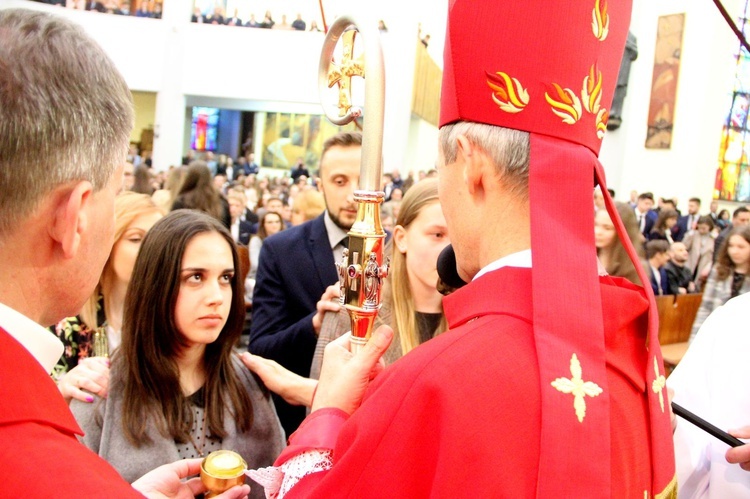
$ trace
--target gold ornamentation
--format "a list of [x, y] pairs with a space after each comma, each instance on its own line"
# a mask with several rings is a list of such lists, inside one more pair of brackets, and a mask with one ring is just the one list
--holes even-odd
[[330, 88], [337, 84], [339, 88], [339, 116], [345, 116], [352, 106], [351, 100], [351, 79], [355, 76], [365, 77], [364, 63], [364, 59], [362, 55], [355, 59], [353, 57], [354, 40], [357, 30], [350, 30], [343, 33], [341, 38], [342, 42], [343, 52], [341, 61], [338, 65], [335, 61], [331, 61], [331, 69], [328, 75], [328, 87]]
[[549, 92], [545, 92], [545, 99], [552, 107], [552, 112], [561, 118], [564, 123], [572, 125], [576, 123], [582, 116], [582, 109], [581, 102], [577, 95], [569, 88], [563, 89], [560, 85], [553, 83], [557, 95], [553, 97], [549, 95]]
[[677, 499], [677, 479], [675, 475], [662, 492], [658, 493], [654, 496], [654, 499]]
[[658, 394], [661, 410], [664, 414], [664, 390], [666, 383], [666, 379], [664, 375], [660, 373], [657, 359], [654, 355], [654, 364], [655, 378], [652, 384], [652, 389], [654, 393]]
[[574, 407], [577, 418], [582, 423], [586, 413], [586, 409], [585, 396], [595, 397], [604, 392], [598, 385], [590, 381], [583, 381], [582, 376], [582, 367], [575, 353], [571, 357], [570, 365], [571, 379], [563, 378], [557, 378], [551, 384], [554, 388], [563, 393], [567, 394], [572, 393], [574, 396]]
[[487, 81], [488, 86], [493, 90], [492, 97], [493, 101], [498, 105], [501, 110], [510, 113], [517, 113], [523, 110], [529, 102], [529, 95], [527, 90], [523, 87], [518, 79], [511, 77], [503, 72], [497, 72], [494, 74], [486, 73], [488, 78]]
[[606, 131], [606, 127], [608, 120], [609, 116], [608, 112], [605, 108], [601, 108], [597, 114], [596, 121], [596, 134], [599, 139], [603, 139]]
[[594, 36], [600, 41], [604, 41], [607, 37], [609, 29], [609, 16], [607, 12], [607, 0], [596, 0], [594, 8], [592, 11], [592, 28]]
[[603, 80], [601, 71], [599, 71], [595, 64], [590, 67], [589, 75], [588, 75], [583, 79], [582, 96], [583, 106], [585, 110], [593, 114], [599, 113], [600, 108], [600, 104], [602, 96], [602, 88]]

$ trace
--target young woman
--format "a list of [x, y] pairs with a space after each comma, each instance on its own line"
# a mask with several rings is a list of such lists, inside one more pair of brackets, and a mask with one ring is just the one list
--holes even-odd
[[715, 239], [713, 235], [714, 224], [711, 216], [702, 216], [698, 219], [697, 226], [697, 230], [691, 231], [684, 237], [683, 242], [689, 254], [687, 265], [693, 275], [693, 279], [699, 291], [704, 287], [712, 266]]
[[55, 326], [54, 330], [65, 346], [64, 354], [55, 368], [54, 374], [58, 379], [58, 387], [68, 402], [73, 398], [83, 401], [93, 401], [91, 393], [99, 394], [106, 389], [106, 358], [120, 343], [125, 297], [135, 260], [145, 235], [157, 221], [163, 217], [162, 213], [147, 195], [124, 191], [115, 200], [115, 242], [96, 289], [83, 308], [79, 316], [66, 318]]
[[[393, 362], [420, 344], [445, 331], [447, 326], [442, 309], [442, 296], [436, 289], [438, 278], [436, 267], [437, 258], [443, 248], [449, 244], [447, 226], [438, 200], [437, 181], [433, 179], [426, 179], [415, 184], [404, 197], [392, 237], [386, 252], [391, 255], [391, 268], [382, 293], [382, 306], [375, 323], [375, 328], [382, 324], [387, 324], [393, 328], [395, 334], [394, 339], [384, 357], [386, 364]], [[343, 309], [336, 313], [325, 313], [311, 368], [311, 377], [315, 378], [319, 376], [323, 353], [326, 345], [351, 329], [348, 313]]]
[[213, 184], [210, 171], [206, 163], [202, 161], [194, 161], [188, 167], [177, 196], [171, 208], [172, 210], [185, 209], [192, 209], [204, 212], [223, 222], [226, 228], [230, 228], [231, 222], [228, 204]]
[[691, 342], [703, 323], [712, 311], [726, 303], [729, 299], [750, 291], [750, 227], [737, 227], [731, 231], [721, 247], [714, 266], [709, 275], [703, 294], [702, 302], [694, 322], [691, 334]]
[[[282, 431], [268, 394], [242, 364], [234, 353], [234, 347], [240, 335], [244, 318], [244, 308], [237, 253], [230, 234], [217, 220], [203, 213], [192, 211], [178, 211], [170, 214], [155, 225], [145, 239], [135, 264], [126, 300], [122, 344], [112, 359], [110, 390], [107, 398], [96, 404], [72, 403], [71, 408], [85, 434], [84, 443], [106, 460], [127, 480], [132, 481], [146, 471], [181, 458], [200, 457], [220, 448], [231, 449], [241, 454], [251, 469], [270, 465], [284, 447]], [[264, 492], [257, 486], [250, 495], [261, 498]]]
[[669, 209], [662, 209], [659, 214], [650, 233], [647, 236], [649, 241], [658, 239], [667, 241], [670, 245], [674, 242], [672, 237], [671, 230], [676, 224], [679, 216], [676, 210]]
[[248, 278], [254, 279], [257, 271], [259, 255], [263, 242], [266, 238], [279, 232], [285, 228], [284, 222], [280, 214], [275, 212], [266, 212], [260, 219], [258, 225], [258, 232], [250, 239], [249, 246], [250, 270], [248, 274]]
[[[626, 253], [624, 247], [620, 242], [613, 223], [607, 211], [602, 209], [597, 211], [595, 215], [595, 245], [597, 249], [597, 255], [606, 272], [613, 276], [623, 277], [636, 284], [640, 283], [636, 270]], [[640, 232], [636, 218], [632, 208], [628, 204], [616, 202], [616, 208], [624, 224], [626, 231], [638, 253], [640, 258], [644, 258], [643, 245], [643, 237]]]
[[172, 167], [168, 173], [163, 189], [155, 191], [152, 195], [152, 200], [161, 208], [164, 213], [169, 212], [176, 198], [186, 172], [186, 168], [182, 167]]

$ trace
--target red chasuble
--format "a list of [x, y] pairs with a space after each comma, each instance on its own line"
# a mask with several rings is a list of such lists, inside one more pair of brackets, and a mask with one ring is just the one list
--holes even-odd
[[0, 489], [3, 497], [53, 497], [58, 498], [107, 497], [115, 498], [142, 497], [109, 465], [77, 440], [75, 435], [83, 434], [51, 378], [29, 352], [4, 330], [0, 328], [0, 444]]
[[[571, 449], [581, 445], [595, 447], [608, 440], [612, 491], [589, 489], [590, 497], [652, 498], [662, 491], [653, 489], [654, 476], [672, 473], [673, 463], [652, 463], [652, 446], [672, 446], [671, 435], [651, 436], [647, 396], [651, 388], [645, 377], [650, 362], [646, 342], [648, 300], [641, 289], [620, 278], [600, 277], [600, 286], [604, 316], [606, 375], [604, 380], [589, 377], [585, 363], [579, 367], [563, 365], [555, 379], [540, 379], [533, 327], [531, 269], [505, 268], [486, 274], [443, 300], [451, 330], [414, 350], [384, 371], [370, 387], [362, 405], [348, 421], [341, 411], [327, 409], [313, 413], [290, 439], [290, 447], [280, 456], [276, 466], [305, 450], [333, 448], [333, 466], [329, 471], [312, 474], [301, 480], [286, 497], [374, 497], [536, 497], [540, 489], [540, 478], [542, 390], [555, 390], [568, 409], [561, 414], [560, 429], [586, 425], [586, 417], [608, 410], [610, 434], [601, 440], [575, 441], [576, 433], [570, 433]], [[577, 396], [563, 389], [577, 380], [590, 388], [591, 395]], [[586, 490], [578, 476], [569, 476], [569, 485]], [[608, 393], [594, 395], [593, 385], [607, 386]], [[582, 471], [592, 464], [582, 459], [579, 465]], [[567, 483], [560, 483], [556, 489], [565, 491]], [[581, 406], [587, 416], [580, 421]], [[575, 461], [575, 454], [564, 458]]]

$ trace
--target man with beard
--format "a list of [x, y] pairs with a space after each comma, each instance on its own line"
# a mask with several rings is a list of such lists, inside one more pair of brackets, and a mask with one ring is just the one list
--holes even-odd
[[696, 291], [695, 284], [692, 280], [692, 274], [690, 270], [686, 265], [689, 254], [685, 244], [681, 242], [674, 242], [670, 247], [669, 253], [670, 257], [670, 261], [665, 266], [665, 268], [668, 279], [669, 294], [675, 295], [680, 294], [693, 293]]
[[[322, 216], [301, 225], [293, 227], [265, 240], [261, 250], [253, 298], [253, 310], [249, 350], [253, 353], [276, 361], [288, 369], [305, 377], [309, 376], [311, 362], [323, 316], [326, 310], [338, 311], [339, 304], [330, 300], [339, 294], [335, 262], [340, 260], [348, 238], [347, 234], [355, 220], [357, 207], [352, 196], [359, 183], [362, 136], [358, 133], [342, 132], [328, 139], [324, 144], [321, 156], [318, 184], [325, 198], [326, 210]], [[305, 408], [292, 406], [275, 396], [277, 412], [287, 435], [291, 435], [305, 417]]]

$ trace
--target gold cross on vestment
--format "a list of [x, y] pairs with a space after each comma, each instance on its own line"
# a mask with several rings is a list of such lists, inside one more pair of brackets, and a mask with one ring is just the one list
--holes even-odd
[[664, 395], [663, 391], [665, 387], [666, 383], [666, 379], [664, 375], [660, 373], [657, 359], [654, 355], [654, 362], [655, 378], [652, 384], [652, 388], [653, 392], [658, 394], [661, 408], [661, 411], [664, 412]]
[[351, 79], [355, 76], [365, 77], [364, 64], [364, 60], [362, 55], [353, 60], [353, 55], [354, 41], [357, 31], [352, 29], [343, 33], [342, 37], [343, 51], [341, 62], [337, 64], [334, 60], [331, 63], [331, 69], [328, 75], [328, 87], [330, 88], [337, 83], [339, 88], [339, 116], [344, 116], [348, 113], [352, 106], [351, 101]]
[[572, 393], [574, 396], [574, 407], [577, 418], [582, 423], [585, 416], [586, 410], [585, 396], [596, 397], [604, 391], [596, 384], [590, 381], [583, 381], [581, 365], [575, 353], [571, 357], [570, 365], [571, 379], [563, 378], [557, 378], [550, 384], [559, 391], [567, 394]]

